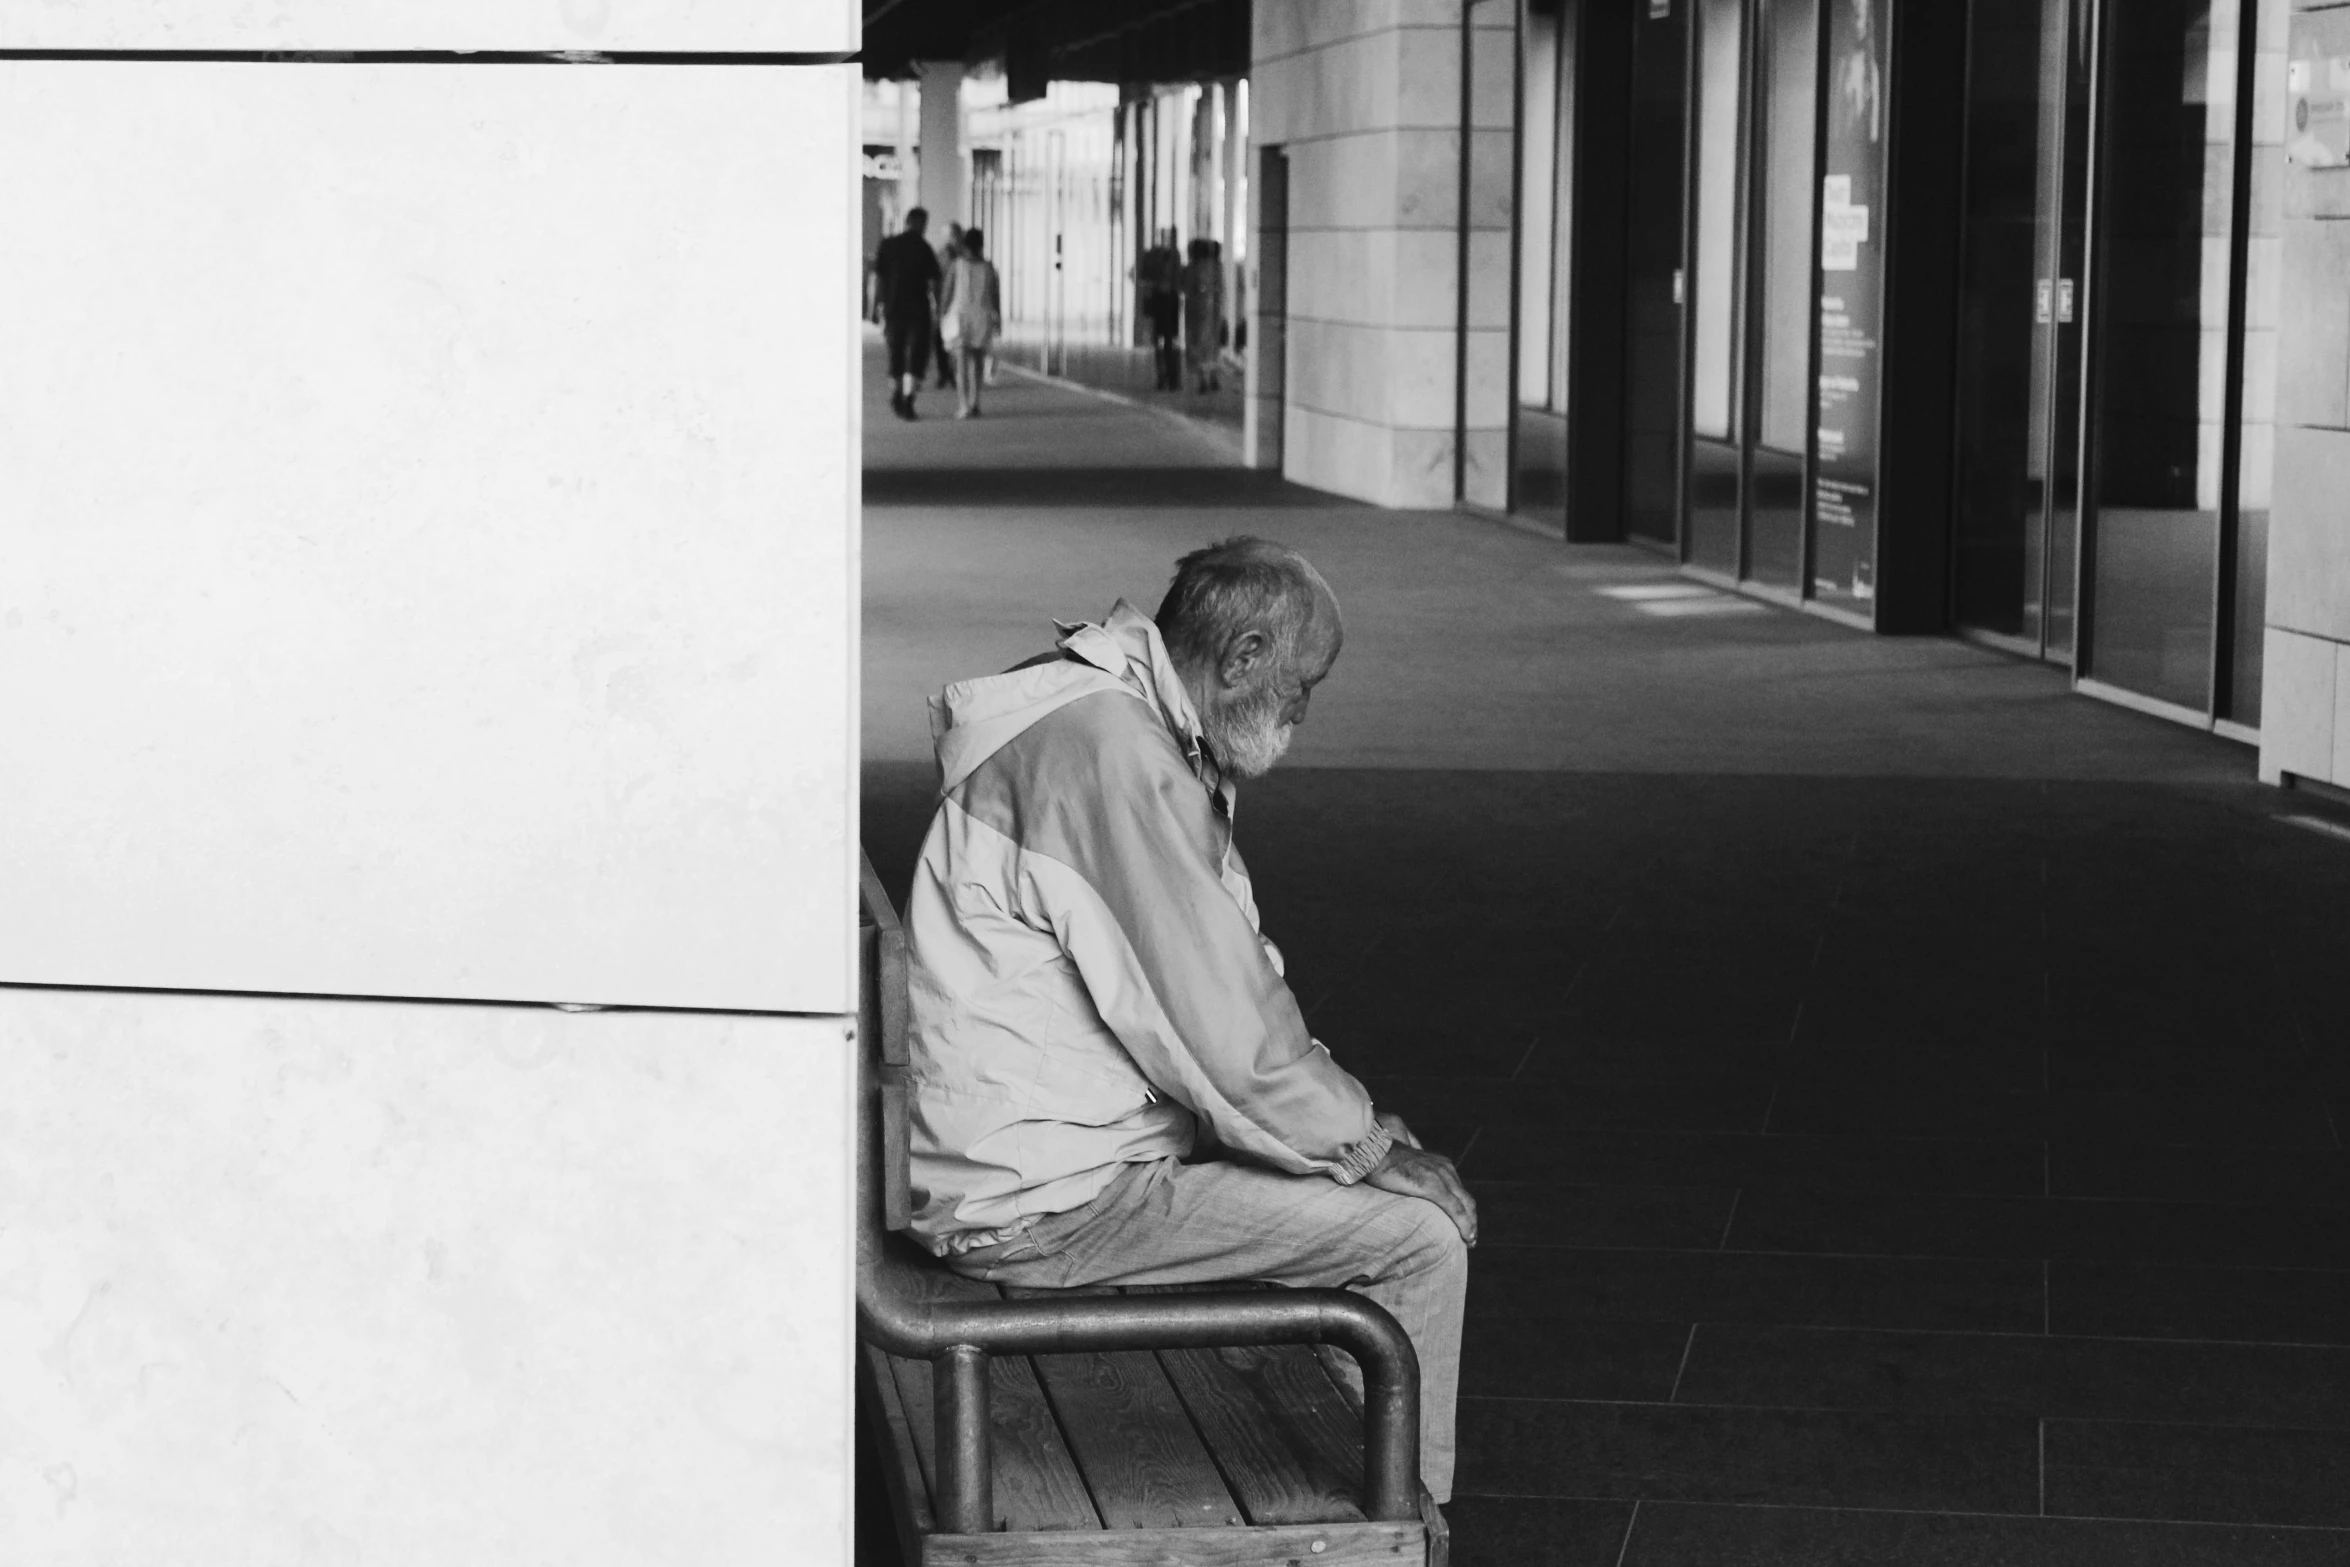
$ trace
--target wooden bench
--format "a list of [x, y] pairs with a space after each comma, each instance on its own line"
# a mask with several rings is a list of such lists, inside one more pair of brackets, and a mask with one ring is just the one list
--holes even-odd
[[[907, 1156], [905, 944], [897, 917], [868, 864], [864, 869], [860, 1030], [859, 1400], [877, 1446], [906, 1567], [1048, 1564], [1057, 1567], [1214, 1563], [1214, 1567], [1445, 1567], [1446, 1523], [1417, 1481], [1418, 1369], [1409, 1341], [1385, 1310], [1348, 1292], [1227, 1285], [1155, 1290], [1009, 1291], [953, 1275], [902, 1234], [910, 1220]], [[1359, 1417], [1312, 1346], [1337, 1345], [1364, 1367], [1366, 1413]]]

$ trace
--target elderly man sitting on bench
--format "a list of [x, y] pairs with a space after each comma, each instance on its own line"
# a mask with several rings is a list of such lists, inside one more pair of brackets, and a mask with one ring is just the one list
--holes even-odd
[[[1309, 1035], [1275, 947], [1262, 937], [1248, 875], [1232, 840], [1235, 784], [1276, 764], [1342, 646], [1338, 603], [1318, 573], [1292, 550], [1244, 537], [1185, 556], [1153, 622], [1122, 600], [1102, 624], [1066, 627], [1056, 648], [1005, 673], [952, 684], [932, 705], [943, 793], [909, 896], [914, 1232], [959, 1273], [1036, 1288], [1248, 1280], [1352, 1288], [1392, 1312], [1415, 1345], [1422, 1371], [1422, 1480], [1437, 1502], [1449, 1500], [1467, 1246], [1475, 1241], [1477, 1213], [1450, 1160], [1428, 1151]], [[1360, 1373], [1334, 1355], [1358, 1399]]]

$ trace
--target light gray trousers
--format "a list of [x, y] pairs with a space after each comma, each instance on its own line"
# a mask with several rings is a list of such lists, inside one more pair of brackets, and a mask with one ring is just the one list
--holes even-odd
[[[1454, 1467], [1454, 1423], [1467, 1269], [1466, 1249], [1452, 1220], [1432, 1202], [1314, 1176], [1288, 1176], [1251, 1165], [1220, 1161], [1188, 1164], [1171, 1158], [1133, 1165], [1086, 1206], [1037, 1220], [1024, 1236], [949, 1259], [956, 1271], [987, 1281], [1039, 1288], [1258, 1280], [1294, 1287], [1345, 1286], [1374, 1301], [1394, 1315], [1416, 1347], [1421, 1373], [1421, 1469], [1423, 1483], [1437, 1502], [1449, 1501]], [[1360, 1407], [1362, 1379], [1350, 1356], [1325, 1355]]]

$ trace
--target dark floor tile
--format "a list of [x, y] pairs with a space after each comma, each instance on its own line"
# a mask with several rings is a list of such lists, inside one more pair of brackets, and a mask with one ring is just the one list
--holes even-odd
[[1881, 1086], [1866, 1082], [1799, 1080], [1782, 1085], [1770, 1119], [1770, 1131], [1792, 1135], [1929, 1137], [1986, 1140], [2042, 1141], [2046, 1136], [2048, 1109], [2045, 1096], [2037, 1092], [1992, 1092], [1957, 1090], [1946, 1087]]
[[1920, 1419], [1884, 1414], [1464, 1398], [1461, 1405], [1459, 1487], [1507, 1494], [2014, 1511], [2036, 1507], [2038, 1483], [2037, 1422], [2007, 1413]]
[[2049, 1140], [2060, 1143], [2095, 1142], [2327, 1149], [2337, 1149], [2333, 1126], [2323, 1103], [2305, 1095], [2207, 1084], [2199, 1088], [2135, 1090], [2104, 1092], [2059, 1091], [2049, 1096]]
[[2048, 1082], [2051, 1090], [2101, 1092], [2143, 1091], [2296, 1094], [2324, 1081], [2321, 1069], [2297, 1035], [2249, 1041], [2239, 1036], [2222, 1040], [2171, 1040], [2068, 1038], [2052, 1040], [2047, 1049]]
[[2284, 1268], [2350, 1268], [2350, 1209], [2271, 1205], [1755, 1190], [1741, 1198], [1726, 1242], [1732, 1249], [1964, 1257], [2052, 1258], [2058, 1260]]
[[1470, 1299], [1481, 1318], [1521, 1317], [1602, 1318], [1678, 1322], [1733, 1322], [2014, 1332], [2037, 1331], [2043, 1319], [2042, 1264], [1989, 1260], [1910, 1259], [1480, 1246], [1471, 1267]]
[[1451, 1530], [1450, 1563], [1459, 1567], [1617, 1567], [1632, 1509], [1631, 1502], [1566, 1499], [1457, 1495], [1443, 1510]]
[[1620, 1567], [2339, 1567], [2350, 1558], [2350, 1532], [1915, 1512], [1882, 1512], [1650, 1503], [1641, 1508]]
[[2350, 1528], [2350, 1432], [2049, 1420], [2046, 1431], [2047, 1510], [2053, 1514]]
[[1463, 1339], [1462, 1393], [1499, 1397], [1535, 1397], [1663, 1403], [1669, 1400], [1690, 1342], [1690, 1328], [1682, 1323], [1500, 1316], [1481, 1313], [1472, 1301]]
[[1468, 1167], [1467, 1181], [1479, 1207], [1480, 1239], [1487, 1244], [1693, 1250], [1718, 1250], [1739, 1194], [1729, 1189], [1637, 1186], [1566, 1186], [1553, 1183], [1493, 1182], [1478, 1177], [1473, 1164]]
[[2056, 1145], [2049, 1149], [2049, 1192], [2058, 1196], [2350, 1206], [2350, 1160], [2340, 1150], [2292, 1147], [2168, 1147], [2125, 1142], [2085, 1142]]
[[2075, 1338], [2062, 1336], [1828, 1330], [1705, 1323], [1696, 1328], [1679, 1379], [1678, 1399], [1685, 1402], [1922, 1412], [1996, 1407], [2045, 1416], [2350, 1430], [2350, 1348]]
[[2047, 1204], [2048, 1254], [2058, 1259], [2193, 1264], [2240, 1267], [2350, 1269], [2350, 1208], [2220, 1203], [2058, 1200]]
[[1851, 1137], [1591, 1131], [1567, 1135], [1532, 1129], [1497, 1128], [1479, 1140], [1479, 1173], [1493, 1179], [1555, 1180], [1596, 1184], [1685, 1184], [1769, 1188], [2039, 1195], [2044, 1189], [2043, 1147], [2040, 1143]]
[[1731, 1082], [1743, 1084], [1775, 1075], [1787, 1046], [1784, 1039], [1705, 1039], [1658, 1040], [1622, 1039], [1585, 1030], [1561, 1030], [1544, 1033], [1524, 1061], [1516, 1076], [1520, 1083], [1609, 1086]]
[[2049, 1319], [2052, 1332], [2092, 1336], [2189, 1338], [2246, 1342], [2350, 1345], [2350, 1274], [2339, 1271], [2168, 1267], [2152, 1265], [2059, 1262], [2049, 1265]]
[[1945, 1094], [1976, 1096], [2042, 1093], [2048, 1073], [2046, 1046], [2036, 1035], [2017, 1031], [1973, 1038], [1890, 1032], [1874, 1037], [1818, 1038], [1799, 1028], [1799, 1038], [1785, 1055], [1782, 1077], [1788, 1083], [1878, 1093], [1905, 1093], [1914, 1100]]
[[1868, 1255], [2037, 1259], [2047, 1256], [2049, 1217], [2045, 1199], [1846, 1192], [1757, 1190], [1743, 1194], [1729, 1229], [1728, 1246], [1742, 1250], [1864, 1254]]

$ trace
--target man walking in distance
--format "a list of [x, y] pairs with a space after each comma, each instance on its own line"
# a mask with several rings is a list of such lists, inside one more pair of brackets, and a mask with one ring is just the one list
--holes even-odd
[[[1121, 600], [1102, 624], [1066, 628], [1055, 649], [1002, 674], [952, 684], [932, 705], [944, 791], [910, 894], [915, 1233], [962, 1274], [1041, 1288], [1241, 1280], [1353, 1288], [1392, 1312], [1412, 1339], [1422, 1369], [1422, 1476], [1437, 1501], [1449, 1499], [1462, 1306], [1477, 1210], [1449, 1160], [1428, 1151], [1309, 1035], [1275, 947], [1261, 935], [1250, 880], [1231, 839], [1236, 783], [1272, 768], [1339, 654], [1343, 633], [1335, 596], [1302, 556], [1264, 540], [1234, 539], [1184, 557], [1154, 621]], [[1359, 1397], [1360, 1374], [1344, 1356], [1330, 1357]]]
[[917, 206], [907, 212], [901, 232], [882, 241], [875, 252], [875, 268], [892, 389], [890, 407], [902, 419], [915, 419], [914, 399], [929, 367], [935, 335], [934, 310], [942, 275], [937, 256], [926, 240], [927, 211]]

